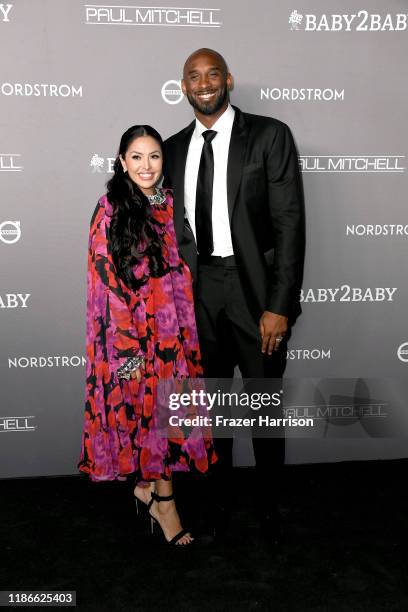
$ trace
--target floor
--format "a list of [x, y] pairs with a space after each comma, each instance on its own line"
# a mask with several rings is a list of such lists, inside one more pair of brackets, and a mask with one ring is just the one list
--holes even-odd
[[[93, 611], [206, 611], [275, 610], [281, 612], [370, 612], [383, 611], [408, 612], [407, 516], [408, 512], [408, 460], [286, 466], [281, 509], [286, 525], [286, 540], [279, 551], [271, 551], [264, 542], [258, 524], [253, 502], [255, 494], [252, 468], [234, 468], [235, 509], [229, 534], [221, 544], [202, 545], [197, 541], [189, 549], [177, 550], [166, 545], [160, 535], [149, 535], [147, 521], [136, 517], [131, 482], [92, 483], [84, 476], [0, 480], [1, 504], [0, 540], [1, 550], [0, 590], [76, 590], [78, 609]], [[197, 499], [196, 483], [182, 477], [176, 481], [177, 498], [185, 522], [191, 519]]]

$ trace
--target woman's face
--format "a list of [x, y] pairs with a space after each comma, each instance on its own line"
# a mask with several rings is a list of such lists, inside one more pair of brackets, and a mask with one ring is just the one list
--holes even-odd
[[155, 193], [155, 186], [161, 177], [163, 161], [162, 151], [158, 142], [150, 136], [142, 136], [134, 139], [130, 144], [124, 156], [121, 156], [121, 161], [124, 171], [128, 171], [129, 176], [139, 187], [145, 195], [150, 195]]

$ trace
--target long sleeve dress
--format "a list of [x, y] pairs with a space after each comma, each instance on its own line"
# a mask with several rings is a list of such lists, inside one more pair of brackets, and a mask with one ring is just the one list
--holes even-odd
[[[191, 272], [179, 255], [173, 223], [173, 203], [171, 190], [165, 189], [165, 202], [152, 204], [152, 214], [162, 233], [164, 266], [162, 276], [154, 277], [149, 274], [148, 257], [144, 256], [132, 270], [142, 283], [139, 290], [130, 290], [117, 276], [113, 262], [108, 235], [112, 208], [105, 194], [99, 201], [91, 221], [88, 255], [87, 316], [86, 334], [87, 354], [85, 412], [78, 469], [88, 474], [93, 481], [124, 479], [133, 473], [137, 482], [143, 484], [161, 478], [168, 479], [173, 471], [197, 471], [204, 474], [216, 460], [210, 430], [206, 427], [175, 428], [166, 436], [161, 435], [157, 423], [158, 397], [161, 380], [201, 379], [202, 371], [193, 302]], [[135, 380], [118, 379], [117, 370], [130, 357], [140, 355], [145, 358], [145, 369], [140, 384]]]

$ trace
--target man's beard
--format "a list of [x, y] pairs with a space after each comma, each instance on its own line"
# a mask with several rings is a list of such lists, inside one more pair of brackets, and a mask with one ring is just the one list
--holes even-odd
[[189, 102], [194, 109], [205, 115], [212, 115], [221, 109], [225, 102], [228, 98], [228, 91], [225, 85], [219, 92], [216, 98], [211, 102], [201, 102], [194, 98], [191, 94], [187, 93], [187, 97]]

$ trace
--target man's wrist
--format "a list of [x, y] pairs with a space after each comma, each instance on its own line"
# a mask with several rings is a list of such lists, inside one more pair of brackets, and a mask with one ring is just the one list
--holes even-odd
[[285, 314], [275, 312], [271, 310], [265, 310], [263, 313], [263, 315], [267, 314], [271, 314], [272, 315], [281, 317], [286, 319], [286, 321], [288, 320], [288, 316]]

